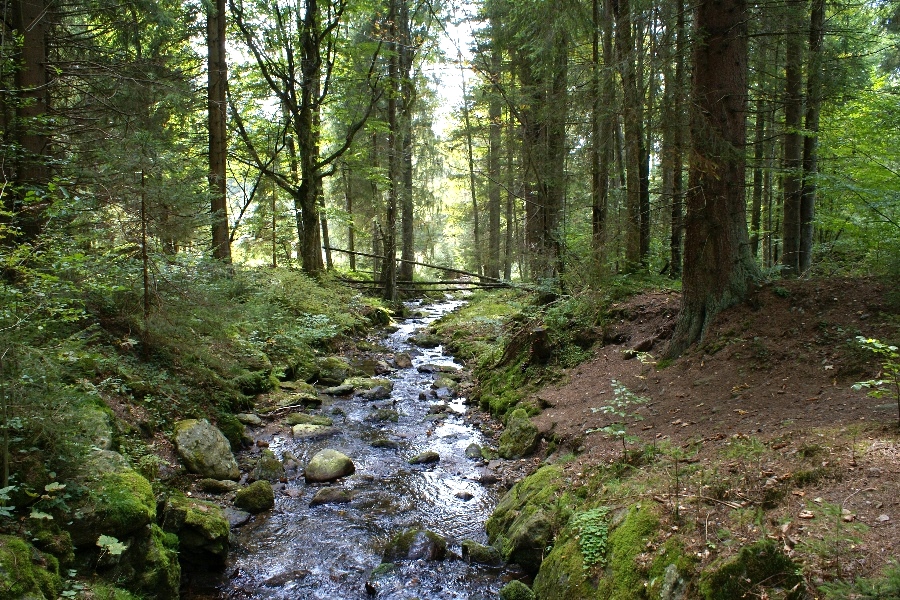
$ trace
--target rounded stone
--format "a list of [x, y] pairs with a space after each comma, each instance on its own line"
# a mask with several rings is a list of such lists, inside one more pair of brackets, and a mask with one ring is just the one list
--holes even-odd
[[342, 453], [332, 449], [323, 449], [315, 454], [306, 467], [304, 476], [306, 481], [311, 483], [318, 482], [329, 482], [354, 473], [356, 468], [351, 459]]

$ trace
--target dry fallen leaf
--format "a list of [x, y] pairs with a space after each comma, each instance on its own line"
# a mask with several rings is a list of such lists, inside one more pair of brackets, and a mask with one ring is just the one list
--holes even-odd
[[799, 513], [798, 517], [804, 519], [811, 519], [815, 518], [815, 517], [814, 513], [808, 510], [804, 510]]

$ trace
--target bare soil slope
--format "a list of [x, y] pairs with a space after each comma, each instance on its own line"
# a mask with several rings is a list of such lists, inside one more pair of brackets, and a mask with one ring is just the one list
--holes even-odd
[[[886, 285], [870, 279], [840, 279], [787, 282], [760, 288], [749, 301], [720, 315], [702, 342], [671, 364], [657, 361], [678, 312], [679, 294], [660, 292], [641, 295], [614, 307], [616, 318], [603, 333], [606, 344], [597, 350], [593, 359], [572, 370], [564, 382], [542, 391], [533, 400], [546, 409], [534, 419], [546, 438], [559, 445], [557, 455], [575, 451], [576, 458], [566, 466], [575, 481], [589, 476], [591, 466], [622, 459], [622, 441], [597, 430], [620, 419], [601, 410], [615, 399], [614, 380], [647, 402], [628, 406], [626, 411], [640, 416], [626, 419], [629, 449], [653, 447], [681, 448], [694, 475], [664, 489], [650, 485], [645, 495], [671, 508], [675, 530], [684, 519], [691, 524], [689, 542], [702, 561], [727, 551], [728, 543], [766, 536], [782, 540], [786, 551], [802, 563], [812, 586], [824, 580], [872, 574], [900, 554], [900, 449], [896, 400], [871, 398], [850, 388], [854, 382], [877, 376], [877, 358], [854, 341], [858, 334], [896, 343], [900, 337], [900, 320], [885, 302]], [[648, 353], [635, 355], [635, 347]]]

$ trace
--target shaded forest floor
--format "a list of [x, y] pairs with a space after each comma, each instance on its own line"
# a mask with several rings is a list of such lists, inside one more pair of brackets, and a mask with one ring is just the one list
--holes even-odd
[[[860, 347], [855, 337], [861, 335], [896, 344], [900, 339], [900, 318], [885, 297], [894, 291], [873, 279], [837, 279], [785, 282], [761, 287], [749, 301], [720, 315], [703, 340], [674, 362], [658, 361], [679, 309], [678, 292], [649, 292], [613, 305], [593, 358], [571, 370], [559, 382], [531, 396], [530, 401], [543, 409], [533, 420], [543, 434], [550, 462], [563, 462], [572, 486], [587, 485], [601, 466], [623, 461], [636, 467], [628, 491], [635, 503], [644, 498], [660, 504], [669, 516], [668, 526], [703, 564], [761, 537], [775, 538], [802, 567], [812, 588], [826, 581], [873, 575], [900, 554], [900, 441], [896, 398], [875, 399], [851, 388], [854, 382], [873, 378], [879, 373], [875, 354]], [[621, 438], [601, 429], [616, 422], [624, 423], [625, 448]], [[617, 406], [624, 419], [608, 412]]]

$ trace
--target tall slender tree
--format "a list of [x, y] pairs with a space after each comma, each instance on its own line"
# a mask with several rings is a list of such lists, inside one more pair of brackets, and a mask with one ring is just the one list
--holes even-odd
[[227, 263], [231, 263], [231, 253], [226, 193], [227, 137], [226, 119], [227, 109], [226, 95], [227, 79], [226, 46], [226, 0], [215, 0], [214, 4], [210, 3], [207, 9], [208, 85], [209, 168], [209, 178], [211, 202], [213, 257]]

